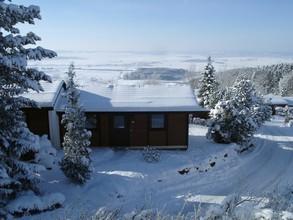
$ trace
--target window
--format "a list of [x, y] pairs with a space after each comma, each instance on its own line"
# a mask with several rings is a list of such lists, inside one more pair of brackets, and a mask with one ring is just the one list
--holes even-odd
[[97, 118], [96, 114], [89, 114], [87, 115], [86, 116], [86, 121], [85, 125], [86, 129], [93, 129], [97, 128]]
[[124, 116], [114, 116], [114, 128], [122, 129], [125, 128], [125, 120]]
[[164, 114], [153, 114], [151, 117], [151, 128], [164, 128], [165, 126], [165, 119]]

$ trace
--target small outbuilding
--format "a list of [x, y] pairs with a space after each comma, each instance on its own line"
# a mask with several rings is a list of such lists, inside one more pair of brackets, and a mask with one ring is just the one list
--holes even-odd
[[[86, 124], [86, 128], [92, 132], [91, 145], [94, 147], [127, 147], [136, 148], [148, 146], [153, 146], [166, 149], [187, 149], [188, 143], [189, 113], [200, 114], [205, 110], [199, 106], [193, 93], [189, 85], [177, 83], [163, 83], [149, 84], [142, 81], [131, 81], [121, 80], [114, 84], [105, 84], [94, 82], [87, 85], [79, 87], [80, 91], [80, 102], [86, 114], [87, 119]], [[44, 115], [37, 120], [49, 125], [49, 135], [53, 144], [60, 147], [61, 145], [65, 131], [61, 123], [61, 119], [66, 107], [66, 101], [65, 97], [61, 95], [64, 91], [64, 82], [62, 82], [55, 88], [55, 96], [51, 96], [50, 109], [43, 107], [37, 111], [48, 109], [48, 118]], [[27, 119], [29, 127], [32, 131], [37, 130], [34, 126], [39, 127], [42, 123], [31, 123], [31, 115]], [[37, 99], [33, 97], [38, 103], [42, 103], [41, 94]]]
[[271, 106], [272, 110], [272, 114], [275, 115], [276, 113], [276, 109], [279, 107], [283, 107], [287, 106], [289, 107], [293, 107], [293, 97], [285, 97], [269, 94], [264, 96], [265, 102], [266, 103]]

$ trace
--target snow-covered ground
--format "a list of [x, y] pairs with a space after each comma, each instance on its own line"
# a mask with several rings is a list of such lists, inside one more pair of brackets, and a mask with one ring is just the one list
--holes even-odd
[[192, 212], [195, 206], [200, 202], [204, 204], [219, 203], [228, 195], [238, 191], [243, 196], [261, 196], [277, 187], [285, 187], [293, 184], [293, 128], [283, 126], [283, 118], [275, 118], [270, 122], [266, 123], [255, 136], [255, 142], [256, 148], [251, 152], [238, 155], [235, 150], [236, 146], [232, 144], [228, 145], [216, 144], [206, 139], [205, 136], [207, 128], [191, 124], [189, 136], [190, 145], [187, 151], [161, 151], [161, 160], [156, 163], [148, 163], [143, 160], [142, 151], [136, 150], [93, 149], [92, 156], [93, 164], [95, 169], [91, 179], [83, 186], [78, 186], [71, 183], [66, 179], [58, 167], [44, 173], [44, 181], [41, 186], [41, 190], [45, 192], [60, 192], [64, 194], [66, 199], [64, 208], [30, 217], [27, 219], [65, 219], [65, 217], [73, 219], [78, 216], [94, 214], [98, 208], [105, 206], [112, 210], [118, 208], [122, 213], [143, 209], [158, 209], [170, 214], [175, 214], [179, 211]]

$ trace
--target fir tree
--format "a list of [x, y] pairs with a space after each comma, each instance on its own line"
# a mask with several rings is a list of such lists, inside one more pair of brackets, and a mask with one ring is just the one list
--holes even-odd
[[250, 114], [248, 109], [238, 109], [238, 104], [236, 100], [232, 100], [220, 101], [211, 111], [211, 123], [208, 130], [207, 137], [212, 139], [218, 143], [230, 143], [232, 142], [244, 145], [249, 142], [256, 128], [253, 119], [249, 116]]
[[207, 108], [213, 108], [214, 106], [217, 102], [218, 101], [216, 93], [218, 90], [218, 82], [216, 81], [215, 74], [215, 70], [212, 64], [212, 60], [211, 57], [208, 57], [208, 64], [206, 65], [205, 70], [202, 74], [202, 78], [200, 82], [200, 88], [198, 94], [199, 99], [200, 97], [200, 105]]
[[283, 77], [280, 81], [279, 84], [279, 92], [281, 96], [292, 96], [293, 94], [293, 71], [291, 71], [291, 72], [284, 76]]
[[85, 183], [90, 177], [91, 170], [90, 163], [89, 151], [88, 147], [90, 143], [91, 132], [85, 129], [86, 118], [84, 113], [79, 103], [79, 91], [74, 81], [75, 73], [73, 64], [71, 64], [67, 73], [68, 79], [66, 85], [66, 90], [67, 106], [64, 114], [62, 118], [62, 124], [65, 126], [66, 132], [64, 136], [63, 146], [64, 148], [64, 157], [60, 164], [62, 170], [66, 176], [76, 183], [81, 184]]
[[242, 79], [235, 82], [232, 88], [232, 97], [237, 100], [238, 109], [241, 109], [246, 108], [250, 109], [256, 100], [256, 92], [250, 80]]
[[34, 24], [34, 19], [41, 19], [39, 6], [31, 6], [27, 7], [8, 3], [3, 0], [0, 1], [0, 99], [0, 217], [5, 215], [5, 208], [7, 204], [18, 196], [21, 192], [31, 190], [38, 193], [37, 184], [39, 180], [39, 171], [43, 168], [34, 162], [33, 158], [27, 157], [38, 151], [38, 147], [35, 142], [35, 137], [27, 128], [21, 108], [36, 105], [32, 100], [21, 97], [22, 94], [30, 90], [37, 91], [43, 91], [39, 82], [42, 80], [47, 81], [51, 81], [50, 77], [43, 72], [27, 67], [27, 60], [39, 60], [56, 56], [55, 52], [41, 48], [42, 47], [29, 48], [29, 45], [37, 43], [41, 38], [31, 32], [26, 34], [25, 36], [21, 35], [17, 25], [23, 23]]
[[207, 137], [212, 139], [216, 142], [223, 143], [229, 143], [234, 142], [243, 145], [247, 145], [257, 128], [261, 126], [264, 122], [264, 121], [269, 119], [271, 115], [271, 108], [265, 104], [262, 97], [258, 96], [250, 80], [242, 79], [235, 83], [233, 87], [226, 90], [226, 94], [223, 96], [223, 100], [218, 103], [217, 104], [214, 109], [211, 110], [211, 122], [207, 136]]

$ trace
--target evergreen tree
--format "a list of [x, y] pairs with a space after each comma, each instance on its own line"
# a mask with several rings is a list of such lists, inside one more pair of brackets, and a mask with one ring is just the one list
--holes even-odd
[[200, 97], [200, 105], [207, 108], [213, 108], [215, 104], [216, 104], [218, 100], [217, 99], [218, 96], [216, 94], [218, 90], [218, 82], [216, 81], [215, 74], [215, 70], [212, 64], [212, 60], [211, 57], [208, 57], [208, 63], [205, 68], [205, 70], [202, 74], [202, 78], [200, 82], [200, 88], [198, 94], [199, 99]]
[[213, 140], [218, 143], [232, 143], [232, 142], [244, 145], [249, 142], [256, 128], [253, 119], [249, 117], [250, 113], [249, 113], [248, 109], [238, 109], [238, 105], [237, 100], [233, 99], [231, 100], [221, 101], [216, 105], [214, 109], [211, 110], [211, 123], [208, 130], [207, 137]]
[[281, 79], [279, 83], [279, 87], [280, 95], [283, 96], [292, 96], [293, 94], [293, 71], [292, 71], [286, 75]]
[[79, 103], [79, 91], [74, 81], [75, 74], [74, 70], [74, 66], [75, 65], [71, 64], [67, 73], [68, 79], [66, 85], [66, 90], [67, 106], [64, 114], [62, 118], [62, 124], [65, 126], [66, 132], [64, 136], [63, 146], [64, 148], [64, 157], [60, 164], [62, 170], [66, 176], [76, 183], [81, 184], [85, 183], [90, 177], [91, 170], [90, 163], [89, 151], [88, 147], [90, 143], [91, 132], [85, 129], [86, 118], [84, 113]]
[[39, 172], [42, 168], [28, 155], [32, 155], [39, 150], [35, 140], [36, 138], [27, 128], [21, 108], [36, 105], [32, 100], [21, 97], [22, 94], [30, 90], [37, 91], [43, 91], [39, 82], [42, 80], [47, 81], [51, 81], [50, 77], [43, 72], [27, 67], [27, 60], [39, 60], [56, 56], [55, 52], [41, 48], [42, 47], [29, 48], [29, 45], [37, 43], [41, 38], [31, 32], [24, 36], [20, 34], [20, 30], [16, 26], [21, 23], [34, 24], [34, 19], [41, 19], [39, 7], [35, 6], [27, 7], [4, 2], [6, 0], [1, 0], [0, 3], [0, 95], [0, 217], [5, 215], [5, 208], [7, 204], [18, 196], [21, 192], [31, 190], [37, 193], [38, 191], [36, 184], [39, 180]]
[[262, 97], [258, 96], [250, 80], [242, 79], [235, 83], [231, 89], [227, 89], [222, 101], [218, 102], [215, 107], [215, 108], [211, 110], [211, 122], [207, 136], [207, 137], [212, 139], [216, 142], [223, 143], [229, 143], [234, 142], [243, 145], [247, 145], [257, 128], [262, 125], [264, 121], [269, 119], [271, 115], [271, 109], [268, 105], [264, 104]]
[[237, 100], [238, 109], [241, 109], [246, 108], [250, 109], [256, 100], [256, 92], [250, 80], [243, 79], [239, 79], [241, 80], [236, 81], [233, 86], [232, 89], [232, 97]]

